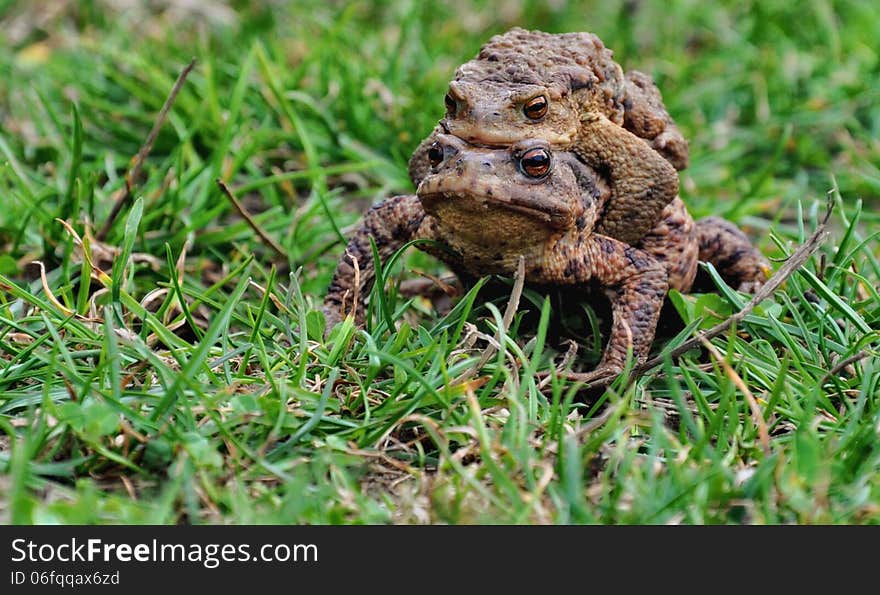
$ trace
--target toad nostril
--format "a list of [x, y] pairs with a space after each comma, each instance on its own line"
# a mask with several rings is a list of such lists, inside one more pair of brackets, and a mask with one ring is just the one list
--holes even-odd
[[492, 112], [492, 116], [495, 117], [500, 117], [500, 112], [495, 111], [497, 112]]
[[487, 170], [490, 169], [491, 169], [492, 165], [491, 162], [487, 161], [483, 161], [481, 164], [482, 167]]

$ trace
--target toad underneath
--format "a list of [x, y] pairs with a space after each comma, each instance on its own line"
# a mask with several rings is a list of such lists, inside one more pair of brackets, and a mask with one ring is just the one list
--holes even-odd
[[693, 281], [699, 260], [711, 262], [730, 286], [748, 290], [763, 282], [769, 265], [738, 228], [716, 216], [694, 222], [678, 197], [662, 208], [657, 222], [632, 245], [599, 232], [600, 215], [612, 192], [604, 178], [572, 152], [554, 151], [545, 139], [528, 139], [504, 148], [475, 147], [456, 136], [435, 133], [424, 156], [423, 173], [416, 195], [396, 196], [375, 205], [363, 217], [337, 266], [323, 306], [328, 329], [351, 312], [360, 323], [375, 275], [370, 238], [374, 240], [382, 262], [413, 238], [434, 240], [416, 246], [442, 260], [461, 277], [478, 277], [490, 274], [513, 276], [522, 257], [526, 281], [546, 285], [601, 288], [612, 303], [612, 330], [599, 365], [591, 373], [569, 375], [583, 381], [610, 378], [622, 371], [629, 347], [639, 362], [646, 360], [666, 293], [671, 287], [686, 293]]

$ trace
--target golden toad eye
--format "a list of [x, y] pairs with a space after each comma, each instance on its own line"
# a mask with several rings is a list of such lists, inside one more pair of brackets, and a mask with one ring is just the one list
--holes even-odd
[[529, 118], [533, 120], [538, 120], [544, 117], [548, 110], [548, 101], [543, 95], [532, 98], [524, 104], [523, 109], [524, 114]]
[[527, 151], [523, 154], [519, 161], [519, 165], [522, 172], [526, 175], [533, 178], [540, 178], [546, 176], [550, 170], [550, 154], [546, 149], [540, 148], [535, 148]]
[[454, 116], [456, 114], [457, 106], [456, 100], [450, 95], [452, 94], [447, 93], [444, 100], [447, 111], [450, 116]]
[[441, 163], [443, 159], [443, 151], [438, 142], [436, 142], [431, 145], [428, 152], [428, 156], [429, 162], [432, 167], [435, 167]]

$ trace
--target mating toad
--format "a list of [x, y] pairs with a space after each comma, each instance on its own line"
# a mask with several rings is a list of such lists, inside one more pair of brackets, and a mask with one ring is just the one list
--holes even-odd
[[693, 280], [699, 258], [713, 263], [727, 282], [735, 287], [750, 288], [764, 280], [767, 262], [740, 231], [722, 219], [710, 218], [694, 223], [678, 197], [662, 208], [660, 219], [634, 246], [595, 231], [601, 210], [612, 191], [599, 174], [571, 152], [553, 151], [546, 140], [528, 139], [500, 149], [472, 146], [456, 136], [435, 133], [425, 154], [424, 175], [415, 195], [396, 196], [371, 207], [355, 231], [334, 274], [323, 306], [329, 328], [349, 312], [362, 322], [366, 299], [375, 277], [370, 240], [371, 236], [383, 261], [408, 240], [423, 238], [437, 242], [417, 245], [446, 263], [461, 277], [479, 277], [487, 274], [514, 275], [520, 258], [524, 259], [525, 280], [540, 284], [578, 287], [599, 286], [613, 306], [611, 334], [599, 365], [592, 373], [571, 376], [584, 380], [604, 379], [620, 373], [629, 347], [640, 362], [647, 356], [665, 295], [670, 287], [687, 292]]
[[[687, 167], [688, 145], [664, 108], [659, 91], [648, 76], [636, 71], [625, 74], [599, 38], [589, 33], [552, 34], [515, 28], [486, 42], [475, 58], [459, 67], [445, 97], [446, 113], [435, 131], [454, 135], [475, 146], [505, 147], [529, 138], [545, 139], [553, 150], [569, 150], [608, 179], [612, 192], [597, 227], [598, 232], [633, 244], [653, 227], [664, 207], [678, 195], [677, 170]], [[417, 186], [425, 172], [423, 154], [431, 144], [426, 139], [415, 153], [409, 171]]]

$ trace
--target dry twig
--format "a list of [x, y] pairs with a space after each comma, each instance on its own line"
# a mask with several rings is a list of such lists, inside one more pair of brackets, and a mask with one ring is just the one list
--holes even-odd
[[162, 107], [152, 128], [145, 142], [132, 160], [131, 167], [125, 177], [125, 188], [116, 200], [106, 222], [96, 236], [99, 241], [104, 241], [123, 207], [129, 202], [133, 195], [134, 188], [146, 158], [149, 154], [173, 104], [188, 76], [197, 63], [194, 57], [190, 62], [180, 73], [170, 93]]
[[853, 364], [864, 359], [870, 355], [869, 351], [862, 350], [854, 354], [837, 362], [822, 378], [819, 383], [819, 386], [823, 386], [830, 379], [839, 375], [844, 369]]
[[216, 182], [225, 196], [226, 196], [238, 212], [257, 235], [279, 258], [286, 262], [288, 257], [283, 248], [269, 235], [260, 227], [253, 217], [237, 199], [225, 182], [218, 178]]
[[[667, 357], [675, 361], [684, 354], [726, 331], [746, 318], [758, 305], [770, 296], [809, 259], [812, 254], [819, 248], [827, 233], [827, 225], [834, 208], [833, 198], [829, 197], [826, 204], [826, 212], [813, 233], [786, 261], [784, 265], [761, 286], [752, 298], [742, 309], [714, 327], [698, 333], [670, 351], [659, 355], [634, 368], [631, 374], [627, 386], [631, 385], [640, 375], [652, 368], [662, 364]], [[585, 384], [582, 390], [587, 390], [608, 384], [608, 379], [604, 378], [593, 382]]]

